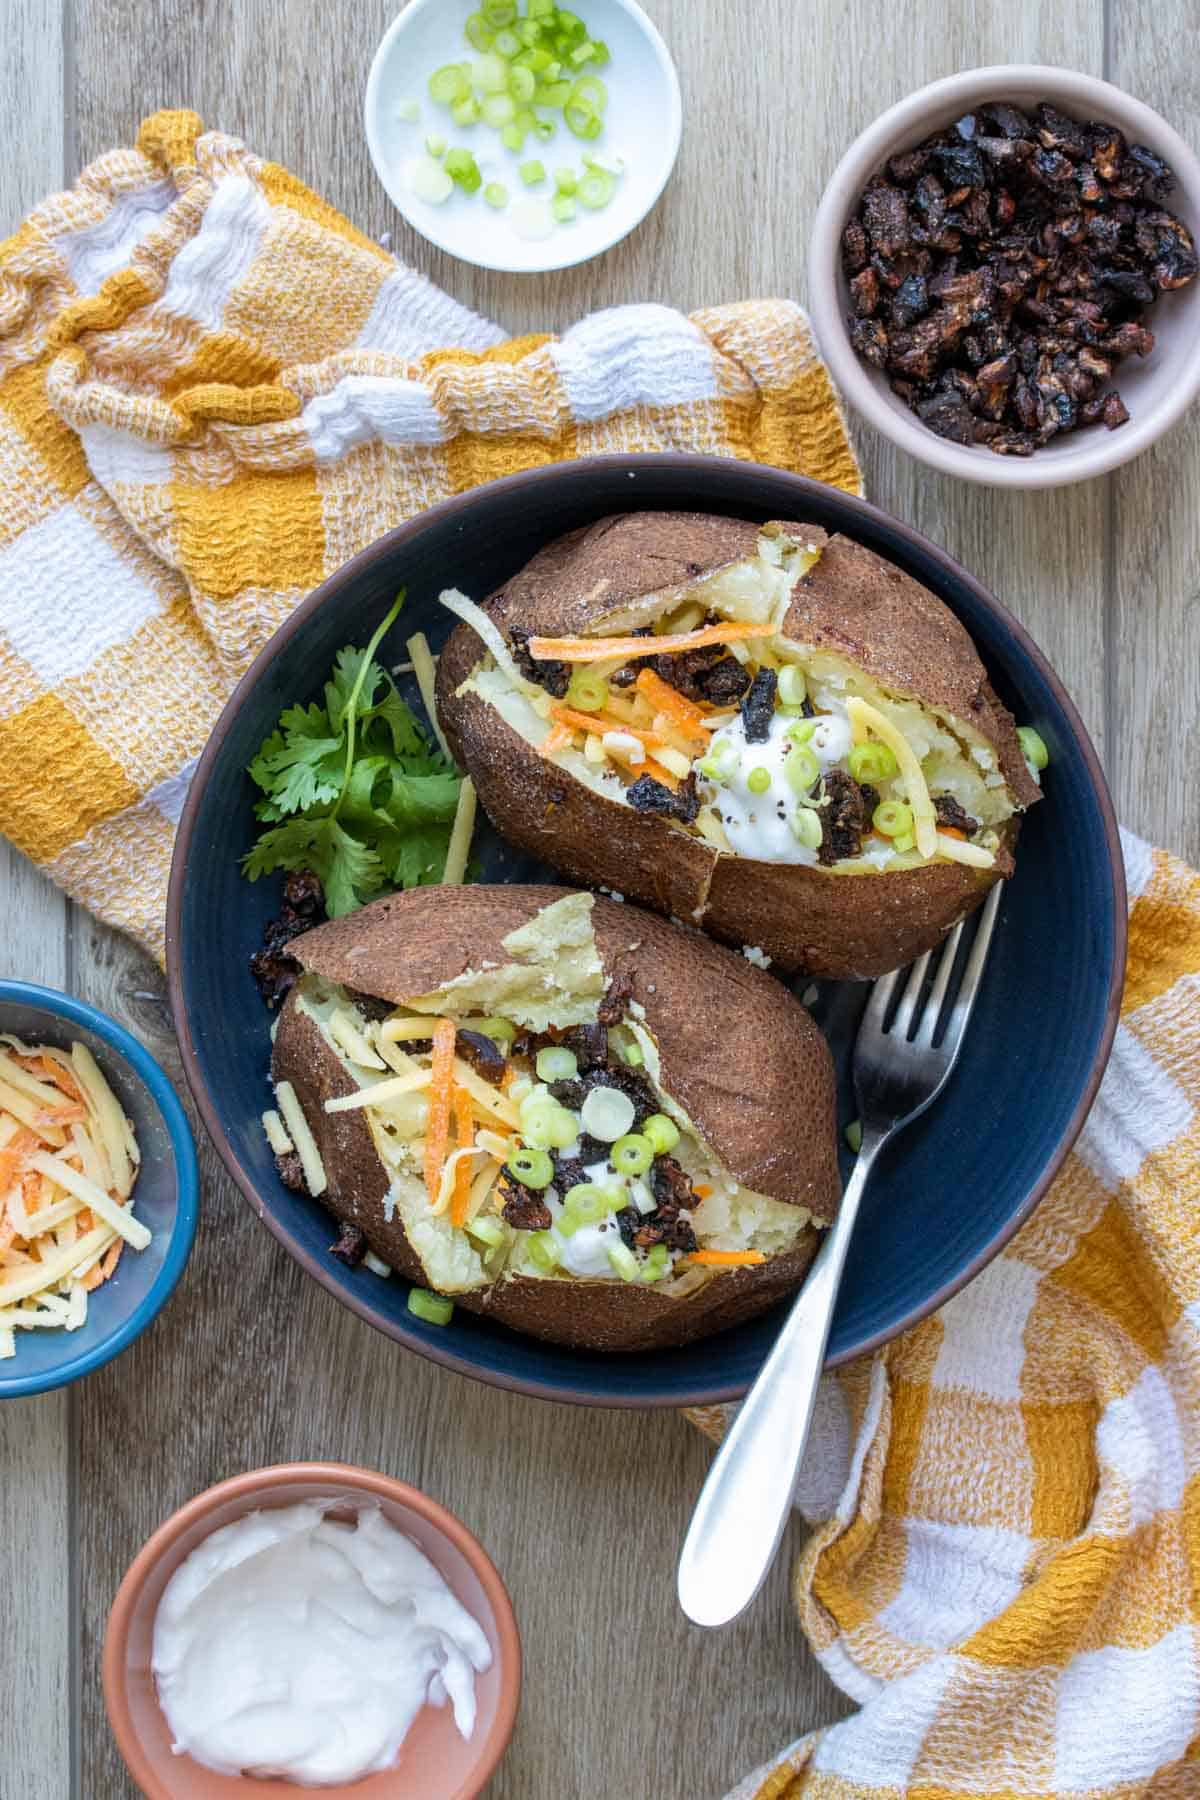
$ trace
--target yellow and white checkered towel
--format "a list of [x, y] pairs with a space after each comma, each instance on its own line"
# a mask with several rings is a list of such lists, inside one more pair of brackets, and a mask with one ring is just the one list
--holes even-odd
[[[682, 448], [751, 457], [858, 490], [860, 478], [835, 398], [800, 311], [788, 302], [738, 304], [692, 315], [641, 305], [591, 317], [561, 337], [510, 340], [383, 253], [289, 175], [185, 114], [156, 114], [136, 150], [110, 153], [0, 245], [0, 829], [78, 899], [158, 953], [172, 835], [194, 761], [230, 688], [276, 625], [314, 584], [390, 526], [447, 495], [513, 470], [596, 451]], [[1200, 1186], [1198, 1171], [1200, 885], [1190, 872], [1130, 838], [1126, 847], [1134, 906], [1126, 1009], [1112, 1066], [1083, 1140], [1039, 1212], [1002, 1258], [934, 1319], [825, 1387], [802, 1499], [818, 1524], [797, 1574], [797, 1600], [817, 1654], [862, 1710], [751, 1777], [742, 1795], [1029, 1799], [1200, 1795], [1200, 1671]]]

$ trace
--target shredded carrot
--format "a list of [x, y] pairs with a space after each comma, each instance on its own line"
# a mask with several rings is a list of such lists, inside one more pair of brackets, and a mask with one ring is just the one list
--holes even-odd
[[102, 1280], [108, 1280], [114, 1272], [119, 1261], [124, 1245], [124, 1239], [118, 1238], [110, 1247], [98, 1266], [102, 1270]]
[[510, 1089], [517, 1077], [517, 1069], [510, 1059], [506, 1064], [500, 1085], [502, 1092], [506, 1093]]
[[20, 1166], [27, 1154], [36, 1149], [39, 1141], [32, 1131], [22, 1130], [16, 1134], [7, 1146], [0, 1150], [0, 1196], [5, 1196], [13, 1185]]
[[431, 1075], [424, 1159], [424, 1176], [430, 1202], [436, 1201], [447, 1150], [453, 1094], [453, 1067], [456, 1033], [454, 1022], [448, 1019], [438, 1019], [433, 1027]]
[[543, 741], [540, 747], [541, 753], [545, 755], [552, 754], [571, 745], [573, 741], [574, 735], [572, 728], [560, 722]]
[[33, 1072], [42, 1074], [73, 1101], [83, 1105], [85, 1101], [84, 1094], [76, 1081], [63, 1067], [47, 1055], [42, 1054], [35, 1061], [35, 1068]]
[[679, 732], [704, 749], [708, 746], [708, 734], [705, 728], [701, 711], [651, 669], [643, 668], [637, 676], [636, 685], [639, 692], [656, 712], [665, 713]]
[[757, 1251], [739, 1251], [699, 1250], [690, 1254], [687, 1260], [694, 1264], [713, 1266], [756, 1266], [765, 1263], [766, 1259], [764, 1253]]
[[580, 713], [557, 702], [551, 705], [551, 716], [566, 726], [598, 735], [611, 731], [627, 733], [638, 738], [644, 743], [651, 746], [659, 746], [665, 741], [660, 735], [647, 728], [616, 716], [603, 713]]
[[101, 1285], [104, 1279], [100, 1263], [96, 1263], [81, 1279], [81, 1284], [86, 1292], [92, 1292]]
[[700, 1198], [703, 1199], [710, 1197], [713, 1190], [709, 1185], [695, 1184], [693, 1188], [694, 1193]]
[[616, 657], [627, 660], [665, 653], [681, 652], [710, 645], [770, 635], [762, 624], [728, 623], [703, 627], [689, 633], [642, 637], [602, 638], [589, 639], [532, 637], [528, 643], [529, 654], [537, 660], [556, 660], [577, 663], [589, 663]]
[[674, 791], [678, 788], [679, 784], [678, 778], [670, 771], [651, 757], [647, 757], [643, 763], [638, 765], [639, 771], [650, 775], [661, 784]]
[[[460, 1229], [466, 1221], [472, 1175], [471, 1162], [463, 1157], [454, 1167], [454, 1183], [450, 1209], [451, 1225]], [[453, 1102], [456, 1142], [456, 1149], [473, 1144], [475, 1128], [471, 1098], [465, 1088], [456, 1085]]]
[[966, 841], [966, 833], [959, 828], [950, 826], [939, 826], [938, 829], [942, 835], [951, 837], [962, 841]]
[[41, 1190], [41, 1177], [35, 1173], [29, 1172], [22, 1175], [20, 1182], [21, 1202], [27, 1214], [36, 1211]]

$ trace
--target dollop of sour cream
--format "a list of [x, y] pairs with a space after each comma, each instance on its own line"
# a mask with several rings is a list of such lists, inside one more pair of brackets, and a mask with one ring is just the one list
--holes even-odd
[[[797, 723], [795, 715], [777, 711], [771, 718], [767, 741], [748, 742], [741, 716], [714, 734], [708, 756], [732, 769], [729, 781], [718, 784], [701, 775], [699, 793], [718, 813], [733, 852], [760, 861], [817, 865], [817, 852], [799, 842], [790, 823], [801, 800], [789, 786], [784, 768], [794, 745], [787, 732]], [[816, 718], [807, 745], [823, 771], [845, 762], [853, 743], [849, 720], [842, 714], [832, 713]], [[750, 790], [749, 777], [755, 769], [766, 769], [771, 782], [761, 793]]]
[[[613, 1270], [608, 1251], [623, 1241], [614, 1215], [610, 1213], [603, 1220], [582, 1224], [568, 1237], [552, 1227], [561, 1266], [576, 1276], [612, 1278]], [[641, 1213], [655, 1211], [656, 1203], [647, 1183], [640, 1177], [629, 1178], [617, 1173], [605, 1159], [586, 1166], [584, 1172], [587, 1182], [607, 1188], [625, 1190], [625, 1205], [634, 1204]], [[554, 1189], [545, 1194], [555, 1227], [563, 1209], [562, 1202]]]
[[314, 1501], [248, 1515], [210, 1534], [180, 1565], [165, 1589], [154, 1621], [152, 1666], [174, 1749], [225, 1775], [280, 1776], [305, 1785], [341, 1784], [392, 1767], [415, 1717], [425, 1703], [452, 1704], [456, 1726], [465, 1739], [473, 1730], [476, 1711], [474, 1680], [492, 1661], [486, 1636], [423, 1553], [375, 1508], [362, 1508], [352, 1525], [327, 1517], [330, 1503]]

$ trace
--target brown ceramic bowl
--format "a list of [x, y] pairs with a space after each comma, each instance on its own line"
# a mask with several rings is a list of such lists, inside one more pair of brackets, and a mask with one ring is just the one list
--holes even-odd
[[[314, 1792], [331, 1800], [469, 1800], [483, 1791], [505, 1751], [515, 1723], [521, 1687], [521, 1647], [511, 1602], [500, 1576], [477, 1540], [452, 1514], [415, 1488], [381, 1474], [335, 1463], [295, 1463], [260, 1469], [215, 1485], [192, 1500], [160, 1526], [134, 1560], [119, 1589], [110, 1614], [103, 1653], [103, 1688], [110, 1722], [125, 1763], [147, 1800], [283, 1800], [288, 1793]], [[191, 1551], [213, 1532], [250, 1511], [318, 1499], [333, 1499], [352, 1508], [367, 1502], [379, 1505], [386, 1520], [407, 1534], [430, 1559], [485, 1632], [493, 1653], [492, 1667], [476, 1678], [477, 1720], [470, 1740], [460, 1738], [449, 1707], [424, 1707], [406, 1738], [396, 1767], [349, 1784], [310, 1790], [282, 1780], [223, 1776], [172, 1750], [170, 1733], [158, 1702], [150, 1666], [154, 1618], [166, 1583]]]
[[982, 446], [963, 446], [936, 435], [893, 393], [884, 375], [863, 361], [851, 345], [846, 321], [851, 306], [840, 254], [842, 231], [869, 179], [890, 159], [988, 101], [1005, 101], [1026, 109], [1045, 99], [1069, 116], [1115, 124], [1131, 143], [1142, 143], [1168, 161], [1177, 183], [1166, 204], [1200, 239], [1200, 161], [1169, 124], [1143, 103], [1104, 81], [1053, 66], [1015, 65], [979, 69], [946, 77], [916, 92], [884, 113], [851, 144], [831, 177], [815, 219], [809, 252], [809, 303], [819, 346], [846, 401], [897, 446], [937, 469], [976, 483], [1019, 489], [1047, 488], [1098, 476], [1132, 459], [1166, 432], [1181, 417], [1200, 391], [1200, 280], [1159, 298], [1146, 315], [1157, 344], [1147, 359], [1130, 358], [1117, 366], [1111, 378], [1130, 412], [1129, 422], [1111, 432], [1099, 424], [1062, 435], [1027, 458], [1000, 456]]

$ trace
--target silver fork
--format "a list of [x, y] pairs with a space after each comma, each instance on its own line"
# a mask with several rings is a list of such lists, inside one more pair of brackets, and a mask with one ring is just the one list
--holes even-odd
[[[943, 1088], [958, 1058], [986, 962], [1003, 883], [996, 883], [985, 903], [957, 992], [947, 998], [965, 923], [960, 922], [941, 948], [927, 998], [921, 1000], [933, 951], [875, 983], [854, 1044], [853, 1080], [862, 1128], [861, 1148], [836, 1218], [776, 1342], [721, 1445], [695, 1508], [678, 1565], [678, 1596], [683, 1611], [693, 1622], [712, 1627], [729, 1623], [749, 1605], [767, 1576], [785, 1526], [807, 1438], [840, 1280], [865, 1185], [879, 1151], [891, 1137], [927, 1109]], [[889, 1019], [895, 993], [907, 972], [900, 1001]]]

